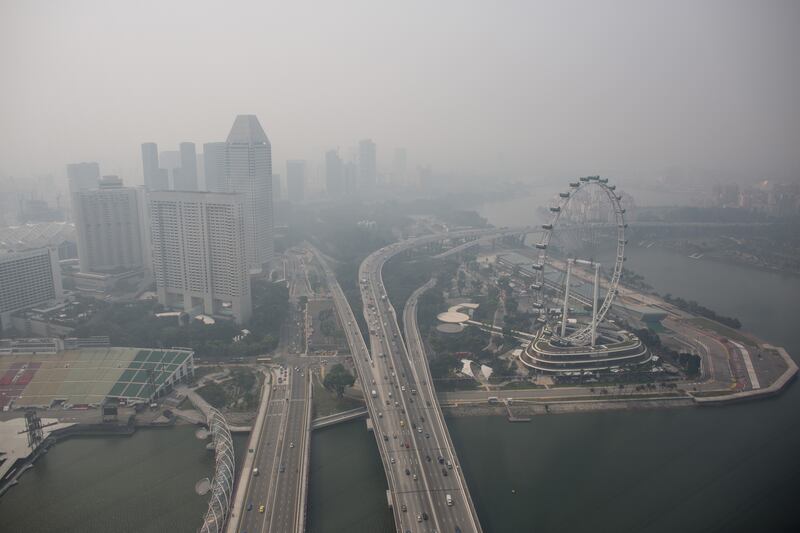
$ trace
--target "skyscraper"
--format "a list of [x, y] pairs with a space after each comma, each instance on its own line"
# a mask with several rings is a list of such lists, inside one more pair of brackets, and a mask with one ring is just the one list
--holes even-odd
[[103, 176], [98, 188], [73, 192], [72, 197], [81, 273], [110, 273], [122, 270], [134, 270], [146, 267], [144, 250], [146, 236], [142, 234], [141, 208], [136, 189], [123, 186], [122, 180], [115, 176]]
[[344, 195], [344, 172], [343, 163], [339, 155], [338, 150], [333, 149], [326, 152], [326, 190], [329, 197], [339, 197]]
[[41, 248], [32, 250], [17, 252], [0, 251], [0, 331], [11, 327], [11, 315], [16, 311], [29, 307], [56, 301], [63, 298], [63, 292], [57, 251], [49, 248]]
[[70, 194], [80, 190], [85, 190], [97, 188], [100, 177], [99, 163], [94, 162], [81, 162], [67, 165], [67, 169], [68, 185]]
[[400, 185], [407, 185], [407, 152], [405, 148], [397, 148], [395, 151], [393, 163], [393, 171], [395, 184]]
[[359, 141], [359, 188], [367, 190], [372, 189], [376, 185], [377, 177], [376, 148], [376, 144], [370, 139]]
[[250, 284], [247, 263], [245, 220], [247, 215], [246, 199], [242, 194], [179, 191], [158, 191], [150, 194], [150, 224], [154, 274], [159, 302], [168, 307], [181, 309], [191, 314], [199, 313], [220, 317], [230, 316], [238, 323], [248, 322], [252, 311]]
[[226, 142], [213, 142], [203, 144], [203, 153], [205, 177], [205, 190], [213, 192], [219, 192], [224, 191], [225, 183], [225, 169], [226, 147]]
[[159, 167], [159, 163], [158, 148], [156, 143], [143, 143], [141, 146], [142, 152], [143, 174], [145, 188], [148, 190], [165, 190], [169, 188], [169, 183], [167, 171]]
[[226, 140], [226, 154], [224, 182], [224, 191], [243, 194], [245, 203], [245, 235], [248, 266], [253, 273], [261, 272], [273, 259], [273, 221], [271, 144], [255, 115], [238, 115]]
[[306, 174], [306, 161], [302, 160], [289, 160], [286, 162], [287, 168], [287, 191], [289, 203], [299, 203], [303, 202], [304, 197]]
[[180, 144], [179, 150], [180, 158], [180, 168], [173, 169], [173, 189], [178, 190], [188, 190], [186, 191], [198, 190], [197, 159], [195, 144], [190, 142], [185, 142]]

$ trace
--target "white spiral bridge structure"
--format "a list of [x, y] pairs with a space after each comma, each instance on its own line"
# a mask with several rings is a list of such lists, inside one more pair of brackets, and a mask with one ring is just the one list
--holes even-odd
[[220, 533], [224, 531], [229, 514], [235, 478], [235, 456], [233, 444], [229, 427], [223, 415], [216, 408], [211, 408], [207, 414], [207, 421], [212, 440], [208, 447], [213, 449], [215, 454], [215, 467], [211, 490], [211, 496], [202, 525], [199, 529], [200, 533]]

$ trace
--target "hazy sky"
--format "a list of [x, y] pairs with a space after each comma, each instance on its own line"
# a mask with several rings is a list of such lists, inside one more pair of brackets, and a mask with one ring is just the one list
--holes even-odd
[[395, 147], [407, 147], [411, 164], [430, 163], [438, 170], [489, 174], [495, 169], [521, 176], [594, 174], [653, 176], [672, 166], [755, 178], [800, 176], [800, 2], [791, 0], [573, 1], [367, 1], [361, 2], [233, 1], [0, 0], [0, 175], [64, 174], [66, 162], [97, 160], [105, 173], [118, 173], [131, 182], [141, 182], [139, 143], [154, 140], [162, 150], [175, 150], [179, 141], [205, 142], [224, 139], [237, 113], [256, 113], [272, 141], [275, 172], [285, 173], [284, 159], [299, 158], [321, 161], [324, 150], [338, 145], [345, 156], [360, 138], [371, 137], [378, 144], [379, 164], [388, 167]]

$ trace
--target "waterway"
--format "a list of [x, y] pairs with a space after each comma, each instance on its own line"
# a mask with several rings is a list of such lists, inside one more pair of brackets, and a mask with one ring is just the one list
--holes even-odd
[[[468, 417], [447, 420], [485, 532], [621, 532], [800, 531], [800, 516], [793, 507], [800, 480], [800, 384], [794, 383], [786, 393], [775, 399], [721, 408], [697, 408], [539, 416], [528, 424], [509, 424], [501, 417]], [[211, 474], [213, 459], [188, 426], [162, 430], [140, 431], [130, 438], [74, 438], [58, 444], [0, 500], [0, 532], [193, 532], [206, 508], [206, 498], [194, 494], [194, 482]], [[773, 343], [785, 346], [796, 360], [800, 351], [800, 329], [795, 325], [800, 312], [800, 278], [701, 260], [655, 247], [629, 249], [627, 266], [644, 277], [657, 291], [695, 300], [721, 314], [738, 317], [747, 329]], [[322, 430], [313, 434], [308, 523], [310, 533], [380, 533], [394, 530], [385, 495], [386, 484], [373, 435], [367, 433], [362, 420]], [[496, 225], [536, 224], [535, 207], [550, 199], [546, 196], [486, 205], [480, 212]], [[244, 446], [244, 437], [236, 436], [238, 450]]]
[[307, 532], [312, 533], [330, 533], [337, 532], [360, 533], [374, 533], [394, 530], [393, 516], [389, 510], [385, 493], [387, 485], [374, 437], [367, 432], [364, 420], [357, 420], [314, 432], [312, 436], [312, 443]]
[[[726, 407], [602, 412], [538, 416], [529, 424], [510, 424], [500, 417], [449, 418], [448, 423], [485, 532], [661, 532], [800, 531], [800, 514], [796, 513], [795, 497], [800, 481], [800, 385], [796, 382], [779, 398]], [[784, 346], [797, 360], [800, 353], [800, 329], [795, 325], [800, 314], [800, 278], [692, 258], [656, 247], [629, 249], [627, 267], [642, 275], [659, 292], [694, 299], [722, 314], [739, 318], [746, 329], [771, 342]], [[312, 531], [330, 533], [353, 531], [389, 531], [360, 518], [387, 510], [374, 438], [359, 425], [329, 428], [312, 454], [312, 462], [335, 460], [334, 466], [312, 470], [311, 517]], [[497, 226], [537, 223], [535, 207], [549, 200], [550, 194], [485, 205], [480, 213]], [[653, 197], [648, 204], [673, 203]], [[374, 472], [363, 469], [366, 464], [374, 465]]]
[[[0, 532], [51, 533], [160, 533], [165, 532], [188, 533], [197, 531], [206, 510], [208, 497], [197, 495], [194, 488], [197, 481], [212, 475], [214, 463], [213, 454], [205, 448], [206, 442], [196, 439], [193, 426], [178, 426], [173, 428], [140, 430], [130, 437], [84, 437], [67, 439], [57, 444], [20, 478], [20, 483], [0, 498]], [[236, 435], [234, 441], [239, 457], [246, 443], [244, 437]]]

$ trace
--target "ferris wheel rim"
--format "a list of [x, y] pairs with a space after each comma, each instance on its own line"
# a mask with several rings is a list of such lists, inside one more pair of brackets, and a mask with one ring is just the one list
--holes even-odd
[[[540, 309], [540, 320], [544, 317], [542, 328], [552, 326], [545, 304], [544, 292], [546, 283], [545, 272], [548, 256], [548, 249], [562, 213], [577, 192], [591, 186], [599, 187], [606, 195], [610, 201], [617, 229], [617, 250], [610, 282], [604, 298], [598, 300], [599, 305], [596, 316], [596, 325], [602, 323], [610, 308], [617, 293], [625, 258], [624, 249], [627, 242], [625, 238], [625, 230], [627, 226], [625, 219], [625, 210], [621, 204], [622, 196], [616, 192], [616, 187], [608, 183], [608, 179], [597, 176], [580, 177], [577, 181], [570, 182], [568, 192], [559, 193], [557, 205], [550, 207], [551, 215], [550, 221], [542, 226], [543, 232], [539, 241], [536, 246], [539, 252], [537, 262], [534, 266], [535, 276], [534, 288], [538, 296], [535, 306]], [[585, 342], [590, 335], [592, 326], [589, 324], [578, 328], [569, 335], [565, 336], [567, 340], [577, 343]]]

